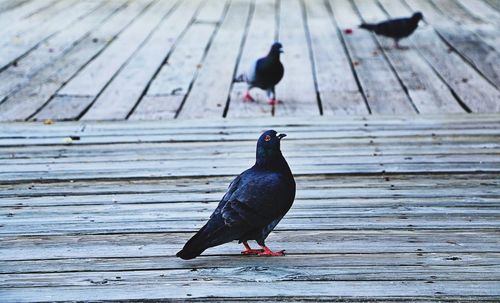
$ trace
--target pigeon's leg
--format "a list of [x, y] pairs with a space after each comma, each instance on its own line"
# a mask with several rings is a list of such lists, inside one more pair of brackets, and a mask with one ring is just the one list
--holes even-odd
[[243, 99], [244, 102], [253, 102], [255, 101], [253, 97], [250, 95], [250, 91], [251, 87], [248, 87], [244, 96]]
[[241, 252], [241, 254], [246, 255], [256, 255], [265, 251], [262, 249], [251, 249], [251, 248], [246, 241], [243, 241], [243, 244], [245, 248], [245, 250]]
[[283, 250], [275, 252], [271, 251], [267, 246], [263, 245], [260, 246], [263, 248], [263, 252], [257, 254], [260, 256], [284, 256], [285, 254], [285, 250]]
[[268, 104], [272, 105], [276, 105], [284, 102], [280, 101], [282, 100], [277, 100], [275, 96], [275, 88], [273, 87], [272, 89], [268, 89], [266, 92], [269, 99]]
[[399, 44], [399, 40], [395, 39], [394, 47], [397, 49], [404, 50], [409, 48], [407, 47], [402, 46]]

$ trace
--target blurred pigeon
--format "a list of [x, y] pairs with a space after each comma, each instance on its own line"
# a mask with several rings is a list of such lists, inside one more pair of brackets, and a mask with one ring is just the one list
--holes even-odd
[[399, 44], [399, 40], [406, 37], [410, 35], [415, 31], [418, 26], [419, 21], [423, 19], [423, 16], [421, 12], [416, 12], [409, 18], [405, 18], [393, 19], [382, 22], [375, 24], [363, 23], [358, 27], [377, 33], [375, 34], [393, 38], [395, 41], [395, 48], [402, 49]]
[[[273, 130], [268, 130], [261, 135], [257, 143], [256, 158], [255, 165], [242, 173], [232, 181], [226, 193], [206, 224], [194, 235], [176, 255], [183, 259], [192, 259], [198, 256], [208, 248], [237, 240], [244, 245], [245, 249], [242, 254], [254, 254], [264, 256], [284, 256], [284, 251], [273, 252], [265, 244], [265, 239], [289, 210], [295, 198], [295, 182], [290, 169], [280, 150], [280, 141], [286, 134], [278, 134]], [[255, 240], [263, 249], [251, 249], [248, 244], [248, 240]]]
[[283, 77], [284, 73], [284, 68], [280, 60], [280, 53], [283, 53], [281, 43], [277, 42], [272, 45], [272, 46], [267, 56], [261, 58], [254, 62], [248, 72], [240, 75], [234, 80], [237, 82], [246, 82], [248, 86], [244, 99], [245, 102], [253, 102], [254, 100], [249, 92], [251, 88], [257, 87], [266, 90], [269, 99], [268, 104], [274, 105], [281, 102], [276, 100], [275, 91], [275, 87]]

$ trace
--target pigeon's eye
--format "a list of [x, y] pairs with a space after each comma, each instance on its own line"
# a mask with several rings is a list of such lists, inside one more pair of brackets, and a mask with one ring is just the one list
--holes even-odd
[[271, 140], [271, 136], [270, 135], [266, 135], [264, 139], [266, 142]]

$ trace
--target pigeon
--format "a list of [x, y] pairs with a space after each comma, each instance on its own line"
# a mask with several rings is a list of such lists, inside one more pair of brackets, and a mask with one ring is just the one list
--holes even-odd
[[240, 75], [235, 80], [235, 82], [246, 82], [248, 86], [246, 93], [243, 99], [246, 102], [255, 102], [249, 92], [251, 88], [257, 87], [265, 90], [269, 99], [268, 104], [274, 105], [282, 102], [276, 99], [275, 88], [282, 78], [284, 74], [284, 68], [280, 60], [280, 53], [283, 52], [281, 43], [275, 42], [272, 46], [267, 56], [261, 58], [254, 62], [248, 72]]
[[410, 35], [415, 31], [418, 26], [419, 21], [423, 19], [423, 14], [420, 12], [415, 12], [412, 16], [408, 18], [404, 18], [394, 19], [389, 20], [375, 24], [363, 23], [358, 27], [374, 32], [378, 35], [387, 36], [385, 37], [393, 38], [395, 42], [394, 46], [399, 49], [403, 48], [398, 44], [399, 40], [406, 37]]
[[[273, 251], [265, 245], [265, 239], [285, 215], [293, 204], [296, 187], [294, 178], [288, 164], [280, 151], [280, 142], [287, 134], [278, 134], [273, 130], [267, 130], [258, 138], [256, 153], [256, 161], [254, 165], [239, 175], [231, 182], [227, 191], [206, 224], [190, 239], [176, 256], [186, 260], [195, 258], [209, 248], [236, 240], [243, 244], [246, 249], [240, 253], [246, 255], [275, 256], [283, 256], [285, 251]], [[248, 240], [255, 240], [262, 249], [253, 249], [248, 245]]]

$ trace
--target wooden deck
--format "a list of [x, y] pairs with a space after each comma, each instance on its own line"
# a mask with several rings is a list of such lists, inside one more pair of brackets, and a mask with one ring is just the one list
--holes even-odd
[[[499, 302], [500, 292], [500, 115], [462, 115], [386, 118], [381, 116], [302, 119], [292, 118], [203, 120], [199, 121], [99, 122], [15, 123], [0, 124], [0, 297], [1, 302], [108, 300], [188, 300], [273, 302], [277, 301], [438, 302]], [[233, 177], [254, 162], [255, 138], [267, 127], [288, 133], [282, 148], [296, 177], [298, 189], [296, 203], [267, 241], [271, 248], [287, 250], [288, 256], [273, 258], [240, 256], [241, 245], [234, 243], [210, 249], [201, 257], [187, 262], [173, 256], [211, 213]]]
[[[216, 0], [165, 1], [143, 0], [84, 1], [76, 0], [0, 0], [0, 121], [45, 120], [124, 120], [231, 117], [392, 114], [401, 115], [474, 112], [483, 113], [500, 112], [500, 6], [496, 0]], [[241, 100], [245, 84], [232, 84], [232, 79], [258, 57], [264, 55], [276, 39], [284, 44], [285, 77], [277, 88], [278, 97], [285, 103], [274, 108], [266, 104], [264, 93], [256, 91], [259, 103], [245, 105]], [[405, 51], [388, 48], [392, 42], [357, 29], [359, 22], [383, 20], [389, 17], [406, 16], [417, 10], [423, 11], [426, 21], [412, 37], [402, 42], [411, 48]], [[344, 33], [347, 28], [354, 29], [352, 34]]]

